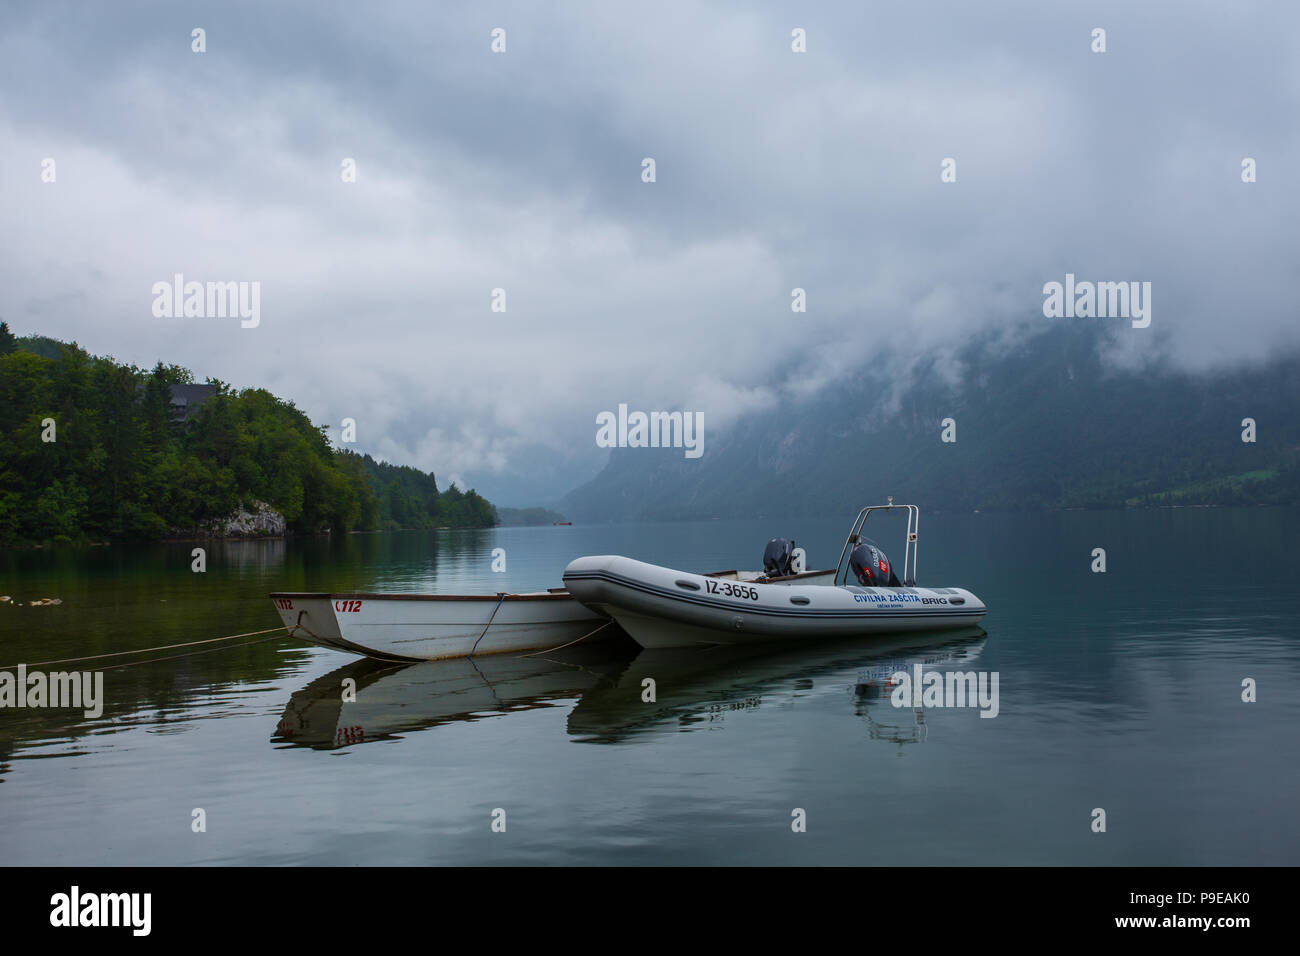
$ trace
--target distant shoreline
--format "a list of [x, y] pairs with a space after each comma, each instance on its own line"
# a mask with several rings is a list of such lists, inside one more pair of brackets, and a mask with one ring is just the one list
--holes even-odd
[[[312, 538], [335, 538], [335, 533], [331, 531], [314, 532], [296, 532], [285, 534], [186, 535], [165, 536], [154, 538], [89, 539], [53, 540], [34, 542], [8, 542], [0, 545], [0, 551], [54, 550], [60, 548], [77, 548], [108, 547], [120, 545], [179, 544], [209, 542], [281, 541]], [[421, 528], [358, 529], [338, 533], [345, 536], [416, 532], [461, 531], [473, 531], [490, 530], [501, 525]]]
[[[336, 535], [330, 531], [300, 532], [279, 535], [171, 536], [148, 539], [82, 540], [32, 542], [11, 542], [0, 545], [0, 552], [12, 551], [53, 550], [57, 548], [82, 548], [173, 543], [279, 541], [312, 538], [330, 538]], [[931, 508], [926, 511], [930, 515], [975, 514], [1000, 515], [1044, 515], [1048, 514], [1145, 512], [1161, 510], [1213, 510], [1279, 508], [1295, 508], [1300, 506], [1284, 502], [1261, 502], [1224, 504], [1133, 505], [1122, 507], [1092, 508], [1076, 507], [1041, 509], [964, 509], [954, 510]], [[553, 527], [551, 524], [510, 524], [500, 523], [495, 525], [425, 528], [358, 529], [339, 533], [348, 536], [376, 535], [396, 533], [458, 531]], [[629, 524], [659, 524], [751, 520], [764, 520], [767, 516], [750, 516], [736, 515], [687, 518], [639, 519], [581, 523], [588, 528]], [[798, 520], [829, 516], [791, 515], [779, 517]]]

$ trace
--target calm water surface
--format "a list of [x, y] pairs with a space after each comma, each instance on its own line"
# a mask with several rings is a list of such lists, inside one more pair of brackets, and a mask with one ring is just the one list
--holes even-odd
[[[97, 720], [69, 710], [0, 709], [0, 864], [830, 863], [835, 864], [1300, 864], [1300, 693], [1300, 628], [1295, 615], [1300, 513], [1286, 508], [1015, 516], [922, 514], [921, 584], [968, 586], [988, 603], [985, 632], [924, 641], [642, 653], [622, 642], [521, 659], [492, 658], [400, 667], [364, 661], [277, 636], [103, 660], [106, 706]], [[25, 603], [0, 605], [0, 667], [261, 631], [279, 623], [265, 594], [272, 590], [493, 592], [557, 586], [564, 565], [579, 554], [618, 553], [694, 570], [757, 567], [768, 537], [794, 536], [816, 568], [834, 564], [852, 515], [834, 521], [776, 520], [396, 534], [210, 545], [206, 574], [190, 572], [190, 544], [0, 553], [0, 591]], [[918, 662], [928, 669], [998, 672], [999, 714], [990, 720], [974, 709], [894, 707], [878, 677]], [[900, 562], [902, 527], [873, 520], [874, 537]], [[339, 688], [349, 676], [358, 685], [357, 703], [341, 704]], [[1090, 572], [1094, 547], [1106, 548], [1107, 574]], [[490, 572], [495, 547], [507, 549], [507, 573]], [[657, 701], [641, 702], [642, 678], [656, 679]], [[1106, 833], [1091, 832], [1093, 808], [1107, 811]], [[1257, 681], [1258, 702], [1242, 702], [1243, 679]], [[806, 811], [807, 832], [791, 832], [792, 809]], [[493, 809], [506, 810], [506, 833], [491, 832]], [[206, 811], [207, 832], [191, 832], [193, 809]], [[25, 606], [45, 596], [63, 599], [60, 606]]]

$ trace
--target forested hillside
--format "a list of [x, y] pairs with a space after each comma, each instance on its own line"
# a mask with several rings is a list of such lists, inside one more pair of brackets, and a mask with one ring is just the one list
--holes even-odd
[[434, 475], [409, 466], [399, 466], [377, 461], [368, 454], [360, 457], [362, 467], [378, 499], [378, 526], [384, 529], [454, 527], [487, 527], [495, 525], [498, 519], [494, 507], [473, 490], [462, 492], [453, 481], [444, 491], [438, 492]]
[[0, 543], [58, 540], [150, 539], [184, 532], [260, 500], [284, 514], [290, 530], [302, 533], [412, 527], [482, 527], [496, 523], [492, 506], [472, 491], [437, 490], [433, 474], [383, 464], [332, 447], [326, 433], [291, 403], [258, 388], [238, 390], [210, 378], [216, 392], [177, 420], [171, 386], [194, 382], [190, 370], [160, 363], [148, 372], [42, 336], [17, 339], [0, 323]]

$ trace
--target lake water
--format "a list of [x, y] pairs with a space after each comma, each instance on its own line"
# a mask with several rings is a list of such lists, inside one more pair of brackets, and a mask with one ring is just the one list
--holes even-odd
[[[1300, 628], [1295, 613], [1300, 513], [1289, 508], [1031, 515], [922, 514], [919, 578], [924, 585], [969, 587], [991, 608], [979, 632], [906, 645], [868, 641], [744, 651], [702, 649], [638, 654], [634, 645], [579, 646], [538, 659], [490, 658], [402, 667], [364, 661], [274, 635], [213, 644], [99, 661], [107, 701], [98, 719], [67, 709], [0, 709], [0, 864], [788, 864], [1300, 864], [1300, 693]], [[768, 537], [793, 536], [817, 568], [834, 564], [852, 514], [833, 521], [777, 520], [362, 535], [343, 538], [210, 544], [205, 574], [190, 571], [190, 544], [0, 553], [0, 591], [23, 601], [0, 606], [0, 667], [194, 641], [275, 627], [269, 590], [492, 591], [556, 587], [567, 560], [585, 553], [618, 553], [694, 570], [758, 567]], [[895, 706], [881, 678], [917, 663], [927, 670], [998, 673], [998, 715], [985, 719], [976, 708]], [[868, 533], [901, 562], [903, 526], [873, 519]], [[356, 703], [339, 701], [345, 677], [358, 684]], [[1105, 548], [1107, 573], [1092, 573], [1093, 548]], [[640, 700], [644, 676], [656, 679], [657, 701]], [[495, 547], [506, 549], [507, 572], [490, 571]], [[1244, 679], [1256, 682], [1257, 702], [1242, 702]], [[203, 809], [207, 832], [192, 832], [194, 809]], [[1106, 832], [1093, 832], [1094, 809], [1105, 810]], [[806, 833], [791, 829], [796, 808], [806, 815]], [[506, 832], [491, 829], [496, 809], [505, 810]], [[59, 606], [25, 606], [50, 596]]]

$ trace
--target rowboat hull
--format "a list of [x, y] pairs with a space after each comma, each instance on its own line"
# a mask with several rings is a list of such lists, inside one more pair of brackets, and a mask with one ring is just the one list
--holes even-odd
[[959, 629], [977, 625], [987, 608], [972, 592], [957, 588], [873, 588], [798, 584], [728, 583], [619, 556], [582, 557], [571, 563], [563, 574], [567, 591], [595, 611], [612, 616], [642, 647], [651, 648], [712, 644], [740, 644], [773, 639], [812, 639]]
[[320, 646], [386, 660], [442, 660], [447, 658], [542, 650], [590, 635], [592, 641], [619, 632], [611, 625], [594, 634], [590, 633], [610, 623], [609, 617], [587, 608], [563, 591], [499, 595], [427, 595], [277, 592], [270, 595], [277, 612], [291, 633]]

